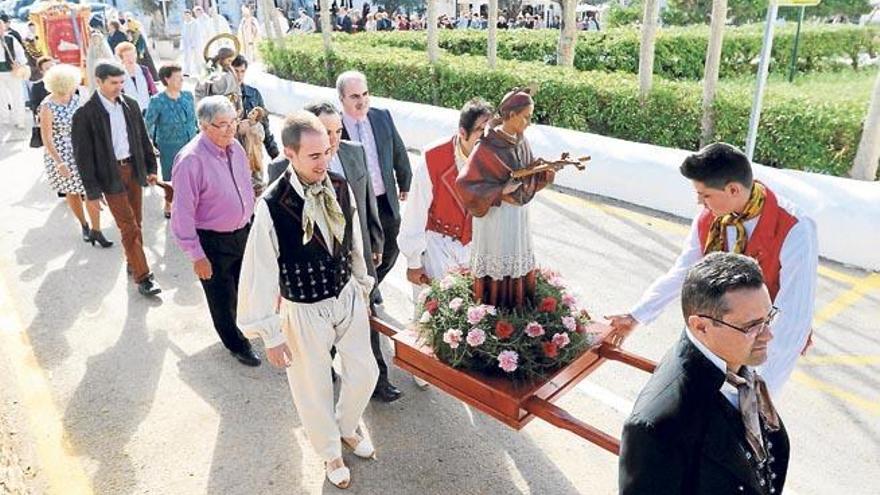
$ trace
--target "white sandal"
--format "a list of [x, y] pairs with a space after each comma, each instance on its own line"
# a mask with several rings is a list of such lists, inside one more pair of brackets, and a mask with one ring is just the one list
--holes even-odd
[[331, 484], [340, 489], [346, 489], [350, 486], [351, 480], [350, 469], [344, 465], [331, 471], [329, 469], [329, 463], [325, 463], [326, 475]]
[[353, 446], [348, 443], [345, 438], [342, 438], [342, 444], [352, 451], [355, 456], [366, 459], [376, 459], [376, 454], [374, 446], [368, 438], [361, 437], [357, 445]]

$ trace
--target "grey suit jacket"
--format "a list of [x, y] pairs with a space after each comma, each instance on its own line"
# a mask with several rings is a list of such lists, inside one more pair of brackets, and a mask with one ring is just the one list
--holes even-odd
[[[383, 253], [384, 238], [375, 197], [367, 169], [365, 152], [361, 144], [347, 141], [341, 141], [338, 153], [339, 158], [345, 173], [345, 177], [354, 196], [358, 212], [363, 241], [363, 249], [366, 265], [371, 276], [376, 277], [375, 268], [372, 261], [372, 253]], [[290, 163], [285, 157], [270, 164], [268, 168], [268, 180], [271, 184], [282, 175]]]
[[[386, 187], [386, 195], [396, 221], [400, 221], [400, 214], [398, 189], [403, 192], [409, 192], [412, 178], [411, 166], [406, 148], [395, 126], [389, 111], [384, 109], [370, 108], [367, 115], [376, 144], [377, 152], [382, 173], [383, 182]], [[347, 129], [343, 126], [342, 140], [351, 140]]]

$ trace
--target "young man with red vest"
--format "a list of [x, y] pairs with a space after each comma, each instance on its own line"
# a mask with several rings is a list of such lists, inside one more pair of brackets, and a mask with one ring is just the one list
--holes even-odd
[[614, 341], [619, 344], [637, 325], [650, 323], [660, 315], [665, 306], [677, 296], [689, 268], [711, 251], [724, 251], [744, 254], [755, 259], [761, 268], [774, 305], [780, 312], [773, 329], [775, 338], [769, 345], [768, 359], [760, 371], [773, 395], [777, 395], [793, 370], [797, 357], [806, 350], [811, 332], [818, 267], [818, 244], [815, 223], [793, 205], [753, 178], [751, 164], [742, 152], [729, 144], [715, 143], [688, 157], [680, 167], [682, 175], [691, 180], [703, 210], [693, 221], [682, 251], [672, 268], [650, 286], [630, 313], [608, 317], [614, 330]]
[[455, 180], [485, 128], [493, 113], [492, 107], [482, 99], [476, 98], [466, 103], [460, 113], [458, 133], [428, 147], [424, 153], [424, 162], [415, 169], [408, 203], [403, 214], [397, 242], [400, 250], [407, 260], [407, 279], [413, 284], [415, 297], [421, 287], [455, 267], [468, 265], [471, 234], [471, 216], [464, 207], [454, 188]]

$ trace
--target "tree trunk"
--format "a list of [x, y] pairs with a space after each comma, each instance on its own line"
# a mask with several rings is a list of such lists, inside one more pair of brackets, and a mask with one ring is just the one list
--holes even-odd
[[496, 68], [497, 54], [497, 33], [498, 11], [498, 0], [488, 0], [488, 27], [487, 52], [488, 64], [491, 69]]
[[641, 29], [641, 35], [639, 72], [640, 98], [641, 103], [644, 104], [651, 90], [654, 60], [655, 40], [659, 10], [659, 0], [645, 0], [644, 8], [643, 21]]
[[319, 0], [320, 4], [320, 20], [322, 36], [325, 52], [328, 58], [332, 51], [331, 40], [332, 27], [331, 20], [331, 0]]
[[702, 109], [701, 134], [700, 147], [709, 144], [715, 140], [715, 117], [714, 104], [717, 88], [722, 50], [724, 28], [727, 16], [727, 0], [713, 0], [710, 33], [705, 64]]
[[878, 74], [865, 120], [862, 134], [854, 163], [849, 174], [854, 179], [870, 181], [876, 180], [878, 169], [878, 160], [880, 160], [880, 74]]
[[564, 0], [561, 4], [562, 12], [560, 34], [557, 52], [557, 65], [568, 67], [572, 67], [574, 64], [576, 40], [577, 33], [576, 24], [576, 12], [577, 0]]
[[267, 38], [274, 40], [279, 39], [283, 36], [279, 32], [279, 27], [277, 23], [274, 19], [274, 9], [275, 11], [274, 3], [270, 0], [259, 0], [259, 6], [258, 13], [263, 23], [263, 28]]
[[438, 29], [437, 0], [427, 0], [427, 18], [426, 22], [428, 59], [431, 64], [436, 64], [439, 58], [438, 33]]

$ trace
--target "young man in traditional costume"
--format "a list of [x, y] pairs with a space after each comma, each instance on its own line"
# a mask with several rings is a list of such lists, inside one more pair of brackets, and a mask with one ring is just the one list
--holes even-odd
[[477, 142], [482, 136], [493, 113], [493, 107], [478, 97], [466, 103], [460, 113], [458, 132], [451, 137], [430, 145], [423, 154], [425, 160], [415, 168], [409, 203], [403, 215], [397, 244], [407, 261], [407, 279], [413, 284], [414, 298], [424, 285], [455, 267], [466, 267], [469, 261], [472, 232], [471, 215], [455, 191], [455, 181]]
[[638, 324], [647, 324], [657, 318], [668, 303], [678, 295], [689, 268], [710, 252], [721, 251], [745, 254], [755, 259], [761, 267], [773, 303], [780, 311], [774, 330], [775, 338], [770, 345], [768, 358], [760, 371], [774, 395], [778, 394], [792, 372], [799, 354], [806, 350], [811, 333], [818, 265], [818, 243], [815, 223], [792, 204], [760, 182], [754, 180], [750, 161], [740, 150], [726, 143], [715, 143], [686, 158], [680, 168], [682, 175], [691, 180], [703, 210], [693, 221], [683, 250], [670, 270], [658, 279], [646, 290], [638, 304], [627, 314], [610, 316], [615, 342], [621, 343]]
[[[267, 349], [267, 358], [273, 365], [286, 368], [294, 403], [311, 444], [325, 462], [327, 477], [337, 487], [348, 488], [351, 475], [341, 456], [342, 443], [346, 445], [359, 457], [372, 458], [375, 454], [371, 441], [358, 433], [359, 422], [377, 381], [378, 369], [370, 348], [370, 332], [366, 302], [373, 285], [361, 252], [363, 246], [356, 203], [344, 178], [328, 170], [331, 148], [326, 129], [314, 114], [301, 111], [288, 116], [282, 131], [282, 143], [291, 167], [258, 200], [242, 268], [239, 295], [238, 321], [245, 334], [262, 336]], [[335, 346], [340, 362], [340, 390], [338, 402], [334, 405], [330, 350]]]
[[486, 304], [505, 307], [523, 307], [525, 301], [533, 297], [536, 284], [535, 264], [527, 205], [538, 191], [554, 181], [554, 171], [541, 172], [518, 179], [513, 178], [511, 172], [528, 167], [534, 160], [530, 146], [523, 133], [530, 124], [535, 102], [528, 91], [516, 88], [505, 95], [498, 108], [499, 118], [492, 122], [485, 135], [477, 144], [456, 181], [456, 189], [465, 207], [473, 216], [473, 238], [471, 246], [470, 270], [475, 278], [475, 298]]

